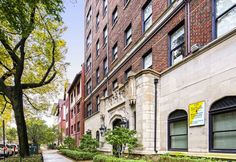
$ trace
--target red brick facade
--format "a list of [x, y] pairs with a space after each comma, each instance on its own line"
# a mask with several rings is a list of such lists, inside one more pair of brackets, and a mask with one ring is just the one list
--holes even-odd
[[[106, 78], [103, 73], [103, 60], [108, 56], [108, 74], [117, 66], [126, 55], [132, 51], [135, 47], [146, 35], [146, 33], [152, 29], [156, 23], [161, 22], [161, 20], [173, 6], [180, 2], [180, 0], [176, 0], [171, 4], [169, 4], [168, 0], [152, 0], [152, 26], [144, 33], [142, 29], [143, 23], [143, 6], [149, 1], [137, 0], [129, 0], [126, 6], [121, 0], [108, 0], [108, 11], [104, 17], [103, 12], [103, 0], [97, 1], [87, 0], [85, 7], [85, 20], [91, 6], [92, 14], [90, 22], [85, 22], [85, 41], [90, 31], [92, 35], [92, 42], [91, 46], [87, 48], [85, 43], [85, 67], [87, 58], [91, 53], [92, 59], [92, 68], [88, 71], [86, 68], [85, 77], [85, 90], [86, 88], [86, 82], [91, 79], [92, 81], [92, 95], [85, 94], [85, 117], [87, 110], [87, 104], [91, 102], [92, 103], [93, 113], [96, 113], [96, 96], [102, 97], [104, 89], [108, 88], [108, 95], [112, 93], [112, 82], [116, 79], [118, 80], [118, 84], [123, 84], [125, 81], [125, 71], [132, 66], [132, 71], [137, 72], [143, 69], [143, 57], [150, 49], [152, 52], [152, 68], [159, 73], [165, 70], [169, 67], [169, 35], [175, 28], [181, 24], [183, 24], [185, 28], [185, 56], [191, 53], [191, 46], [195, 44], [202, 46], [206, 45], [213, 40], [212, 33], [212, 0], [189, 0], [184, 1], [172, 12], [173, 14], [166, 18], [154, 31], [141, 46], [137, 48], [115, 72]], [[132, 29], [132, 43], [127, 46], [125, 46], [124, 32], [131, 23]], [[108, 43], [105, 47], [103, 44], [103, 28], [107, 25], [108, 29]], [[118, 45], [118, 57], [116, 60], [112, 60], [112, 48], [116, 42]], [[118, 19], [116, 23], [112, 24], [112, 13], [117, 6], [118, 13]], [[100, 75], [100, 82], [103, 80], [102, 84], [98, 87], [96, 81], [96, 71], [99, 67]], [[96, 44], [99, 39], [100, 45], [99, 56], [96, 55]], [[99, 12], [100, 21], [98, 31], [96, 25], [96, 16]]]

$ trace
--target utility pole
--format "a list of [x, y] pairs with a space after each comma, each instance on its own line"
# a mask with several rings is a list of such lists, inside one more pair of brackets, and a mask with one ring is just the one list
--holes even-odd
[[6, 154], [5, 150], [6, 152], [5, 148], [6, 149], [5, 136], [5, 122], [3, 118], [2, 122], [3, 130], [3, 140], [4, 150], [3, 148], [4, 154], [4, 162], [5, 160], [5, 152]]

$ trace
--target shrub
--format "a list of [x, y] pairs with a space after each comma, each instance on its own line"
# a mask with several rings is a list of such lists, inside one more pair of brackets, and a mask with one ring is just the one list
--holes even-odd
[[117, 147], [117, 149], [112, 151], [114, 153], [120, 157], [121, 156], [122, 156], [127, 146], [129, 155], [130, 155], [133, 149], [139, 146], [137, 137], [134, 135], [136, 135], [136, 131], [134, 130], [130, 130], [126, 128], [120, 127], [116, 127], [115, 129], [107, 131], [105, 137], [106, 141], [110, 144]]
[[92, 160], [95, 155], [96, 155], [95, 153], [87, 152], [81, 152], [73, 150], [65, 149], [61, 149], [60, 152], [64, 155], [75, 160]]
[[93, 139], [91, 135], [83, 135], [83, 137], [81, 139], [79, 149], [85, 152], [96, 152], [97, 150], [98, 145], [99, 147], [99, 142], [95, 139]]
[[101, 155], [97, 155], [93, 158], [93, 162], [148, 162], [144, 160], [135, 160], [129, 159], [119, 158], [112, 156]]
[[228, 161], [214, 159], [212, 158], [195, 157], [187, 156], [184, 155], [178, 156], [162, 155], [161, 154], [159, 161], [157, 162], [226, 162]]
[[74, 138], [70, 137], [66, 137], [64, 140], [64, 142], [65, 146], [66, 146], [70, 149], [75, 149], [76, 147], [76, 142]]
[[[43, 162], [42, 157], [42, 155], [33, 155], [33, 156], [25, 158], [22, 159], [22, 162]], [[4, 161], [7, 162], [19, 162], [20, 160], [20, 158], [18, 157], [11, 157], [9, 158], [8, 158]]]

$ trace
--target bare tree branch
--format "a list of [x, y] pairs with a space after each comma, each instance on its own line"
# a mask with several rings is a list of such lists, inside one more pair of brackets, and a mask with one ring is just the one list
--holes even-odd
[[0, 65], [2, 65], [6, 70], [11, 71], [7, 66], [0, 61]]
[[25, 97], [27, 101], [32, 107], [33, 108], [38, 111], [41, 109], [38, 108], [31, 102], [29, 97], [24, 93], [23, 94]]
[[1, 114], [3, 114], [7, 106], [7, 104], [11, 104], [7, 99], [5, 95], [2, 93], [0, 93], [0, 95], [2, 95], [5, 101], [5, 103], [3, 108], [1, 112]]

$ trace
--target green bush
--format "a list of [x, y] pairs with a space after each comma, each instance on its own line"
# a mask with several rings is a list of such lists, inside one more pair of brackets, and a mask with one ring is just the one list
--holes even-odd
[[74, 150], [65, 149], [61, 149], [60, 152], [61, 153], [66, 156], [75, 160], [92, 160], [95, 155], [96, 155], [95, 153], [87, 152], [82, 152]]
[[135, 160], [120, 158], [115, 157], [111, 156], [101, 155], [97, 155], [93, 158], [93, 162], [147, 162], [144, 160]]
[[82, 140], [81, 138], [79, 149], [85, 152], [96, 152], [97, 150], [98, 145], [99, 147], [99, 142], [95, 139], [93, 139], [91, 135], [83, 135]]
[[71, 149], [75, 149], [76, 147], [76, 142], [74, 138], [70, 137], [66, 137], [64, 140], [64, 144], [67, 148]]
[[[43, 162], [42, 157], [42, 155], [33, 155], [33, 156], [26, 158], [22, 159], [22, 162]], [[11, 158], [6, 158], [5, 162], [19, 162], [20, 160], [20, 158], [18, 157], [9, 157]]]
[[226, 162], [228, 161], [214, 159], [212, 158], [208, 158], [194, 157], [182, 155], [180, 156], [175, 156], [165, 155], [161, 155], [159, 161], [157, 162]]

